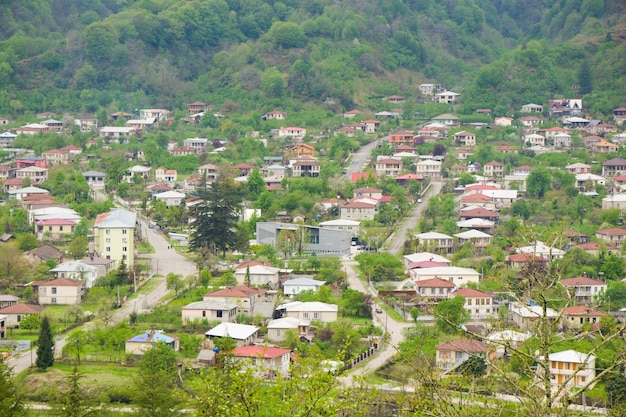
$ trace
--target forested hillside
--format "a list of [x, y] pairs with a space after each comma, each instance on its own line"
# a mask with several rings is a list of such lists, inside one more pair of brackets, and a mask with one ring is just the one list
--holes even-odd
[[[623, 16], [626, 6], [623, 1], [589, 0], [359, 0], [291, 0], [287, 2], [267, 0], [99, 0], [78, 2], [70, 0], [5, 0], [0, 3], [0, 115], [18, 116], [42, 110], [69, 111], [128, 110], [148, 106], [178, 108], [191, 100], [202, 100], [220, 105], [231, 99], [242, 113], [276, 105], [297, 109], [304, 102], [313, 102], [336, 111], [367, 104], [368, 98], [398, 93], [416, 97], [418, 83], [435, 81], [464, 93], [464, 111], [469, 112], [479, 107], [495, 107], [497, 115], [509, 112], [521, 101], [539, 101], [556, 96], [589, 95], [591, 109], [599, 113], [618, 105], [626, 90]], [[580, 90], [581, 71], [594, 81]], [[590, 65], [580, 70], [584, 61]]]

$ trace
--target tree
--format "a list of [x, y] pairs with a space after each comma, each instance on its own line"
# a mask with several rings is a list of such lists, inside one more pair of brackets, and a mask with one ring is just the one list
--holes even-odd
[[203, 287], [207, 287], [210, 282], [212, 277], [211, 272], [210, 270], [204, 269], [203, 269], [200, 274], [200, 278], [199, 282]]
[[166, 417], [179, 414], [173, 410], [181, 401], [181, 395], [176, 387], [177, 373], [177, 364], [176, 355], [170, 346], [164, 343], [158, 342], [145, 352], [139, 364], [139, 370], [134, 382], [134, 403], [139, 409], [139, 415], [148, 417]]
[[38, 316], [31, 314], [24, 317], [23, 317], [19, 324], [20, 328], [22, 329], [29, 330], [29, 334], [30, 334], [32, 330], [37, 329], [41, 326], [41, 321]]
[[436, 306], [434, 311], [436, 324], [439, 329], [445, 333], [450, 334], [454, 334], [460, 331], [460, 326], [469, 320], [471, 314], [464, 308], [465, 298], [461, 296], [456, 296], [453, 298], [441, 301]]
[[584, 95], [592, 93], [593, 87], [593, 77], [588, 59], [583, 59], [578, 75], [578, 80], [580, 89], [580, 93]]
[[67, 252], [68, 256], [74, 259], [81, 259], [87, 256], [88, 250], [88, 242], [86, 238], [82, 236], [78, 236], [71, 241], [68, 247]]
[[485, 374], [487, 367], [485, 360], [483, 357], [476, 355], [471, 355], [466, 361], [462, 363], [458, 369], [459, 372], [466, 375], [477, 377], [479, 377]]
[[530, 171], [527, 180], [527, 192], [529, 196], [534, 197], [543, 198], [546, 192], [550, 190], [552, 179], [552, 177], [548, 169], [544, 167], [536, 167]]
[[6, 356], [0, 355], [0, 416], [5, 417], [21, 417], [27, 414], [26, 412], [22, 398], [12, 377], [11, 371], [7, 364]]
[[232, 179], [219, 175], [208, 190], [199, 190], [201, 202], [194, 207], [193, 211], [196, 217], [196, 230], [191, 234], [190, 247], [195, 250], [206, 248], [214, 252], [221, 251], [224, 256], [227, 250], [234, 248], [236, 241], [236, 226], [238, 219], [238, 212], [240, 208], [241, 197], [238, 187]]
[[94, 413], [87, 404], [85, 393], [80, 382], [82, 375], [78, 370], [78, 366], [74, 366], [72, 373], [67, 379], [68, 387], [60, 393], [60, 398], [56, 410], [59, 416], [64, 417], [85, 417]]
[[168, 273], [166, 277], [166, 285], [167, 289], [174, 290], [175, 292], [175, 297], [177, 297], [180, 289], [183, 288], [184, 284], [181, 275], [176, 274], [172, 273]]
[[263, 191], [265, 191], [266, 183], [257, 167], [248, 175], [247, 185], [249, 193], [252, 200], [256, 200]]
[[48, 317], [44, 316], [41, 325], [38, 342], [36, 366], [40, 369], [44, 371], [49, 367], [54, 365], [54, 344], [53, 336]]

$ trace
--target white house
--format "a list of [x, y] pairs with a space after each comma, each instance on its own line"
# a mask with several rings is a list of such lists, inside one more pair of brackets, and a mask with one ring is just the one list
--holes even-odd
[[316, 293], [325, 283], [324, 281], [311, 279], [306, 277], [300, 277], [302, 278], [297, 278], [286, 281], [283, 284], [283, 291], [284, 295], [296, 295], [303, 291], [312, 291]]
[[445, 251], [450, 254], [453, 250], [453, 237], [442, 233], [434, 232], [427, 232], [425, 233], [420, 233], [415, 235], [415, 238], [417, 238], [420, 245], [422, 245], [431, 250], [436, 249], [434, 250]]
[[[596, 383], [589, 383], [596, 378], [595, 356], [590, 354], [583, 353], [572, 350], [568, 350], [559, 352], [548, 354], [551, 384], [558, 387], [562, 386], [579, 388], [586, 387], [588, 383], [591, 389]], [[544, 369], [540, 366], [537, 369], [539, 376]]]
[[72, 280], [64, 278], [57, 278], [49, 281], [41, 281], [33, 282], [32, 285], [37, 288], [38, 299], [39, 305], [72, 305], [81, 303], [84, 295], [84, 291], [85, 283], [81, 280]]
[[259, 330], [256, 326], [227, 322], [223, 322], [205, 333], [205, 335], [208, 339], [213, 340], [216, 338], [228, 337], [233, 339], [237, 344], [237, 346], [242, 346], [251, 345]]
[[241, 360], [250, 362], [246, 365], [252, 366], [257, 376], [261, 376], [266, 379], [275, 377], [277, 375], [284, 377], [288, 376], [289, 371], [291, 350], [282, 348], [262, 346], [240, 346], [232, 350], [232, 358], [235, 360]]
[[[535, 322], [544, 316], [543, 310], [542, 306], [534, 305], [525, 305], [518, 302], [514, 302], [509, 305], [509, 312], [511, 321], [523, 330], [530, 330]], [[546, 308], [545, 318], [552, 320], [554, 320], [558, 317], [558, 313], [553, 308]]]
[[295, 331], [298, 336], [302, 336], [308, 334], [310, 326], [310, 320], [293, 317], [282, 317], [284, 318], [275, 319], [270, 321], [267, 326], [267, 330], [268, 340], [275, 343], [279, 343], [285, 341], [287, 331], [291, 330]]
[[285, 317], [294, 317], [300, 319], [304, 319], [316, 321], [320, 321], [324, 323], [333, 322], [337, 320], [338, 309], [337, 305], [320, 302], [303, 302], [297, 301], [282, 305], [277, 308], [277, 312]]
[[235, 276], [239, 285], [243, 285], [246, 281], [247, 274], [249, 274], [249, 281], [250, 285], [255, 286], [268, 285], [268, 284], [276, 286], [279, 282], [279, 274], [280, 268], [263, 265], [253, 265], [253, 266], [236, 269]]
[[135, 165], [127, 170], [124, 174], [124, 180], [128, 183], [132, 183], [134, 178], [135, 174], [142, 178], [144, 181], [148, 180], [151, 171], [150, 167], [139, 165]]
[[461, 296], [465, 298], [464, 308], [469, 312], [472, 320], [482, 320], [494, 317], [497, 315], [498, 306], [493, 304], [493, 294], [488, 293], [470, 288], [462, 288], [450, 293], [450, 297]]
[[237, 312], [237, 305], [234, 303], [226, 303], [210, 300], [202, 300], [204, 301], [193, 302], [182, 307], [181, 316], [183, 322], [185, 323], [205, 320], [209, 322], [217, 321], [224, 322], [233, 322], [236, 320]]
[[80, 261], [72, 260], [61, 263], [48, 272], [54, 273], [56, 278], [66, 278], [74, 280], [82, 280], [85, 284], [85, 288], [90, 289], [95, 282], [98, 276], [98, 268], [94, 266], [84, 264]]
[[545, 245], [542, 241], [536, 241], [535, 244], [523, 247], [518, 248], [517, 252], [520, 253], [540, 257], [546, 260], [551, 261], [555, 259], [559, 259], [563, 257], [565, 253], [565, 251]]
[[179, 206], [185, 201], [185, 194], [175, 191], [165, 191], [167, 192], [160, 193], [155, 196], [156, 200], [163, 201], [166, 205], [166, 207], [170, 207]]
[[466, 286], [469, 283], [478, 283], [480, 279], [480, 273], [471, 268], [453, 267], [432, 267], [430, 268], [419, 268], [410, 270], [410, 274], [411, 278], [417, 281], [435, 278], [439, 278], [451, 281], [458, 287]]

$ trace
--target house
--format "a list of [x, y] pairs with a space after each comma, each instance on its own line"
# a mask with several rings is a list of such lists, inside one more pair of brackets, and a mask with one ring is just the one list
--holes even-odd
[[457, 288], [453, 282], [436, 277], [436, 278], [427, 279], [419, 281], [415, 281], [415, 289], [417, 294], [427, 300], [436, 302], [449, 298], [451, 292]]
[[39, 133], [49, 133], [50, 129], [47, 125], [36, 123], [28, 124], [15, 129], [13, 130], [19, 135], [35, 135]]
[[419, 85], [419, 89], [420, 93], [421, 94], [428, 97], [433, 97], [435, 93], [441, 92], [442, 88], [443, 87], [439, 84], [429, 83], [424, 83]]
[[461, 146], [475, 146], [476, 144], [476, 134], [472, 132], [465, 131], [461, 131], [454, 134], [454, 140], [456, 145]]
[[106, 182], [106, 173], [98, 171], [85, 171], [83, 175], [88, 184], [93, 187], [104, 187]]
[[42, 156], [46, 161], [47, 166], [56, 165], [64, 165], [72, 163], [75, 155], [70, 153], [70, 152], [59, 149], [52, 149], [42, 153]]
[[559, 315], [556, 311], [551, 308], [546, 308], [545, 316], [544, 316], [543, 307], [536, 305], [525, 305], [518, 302], [509, 303], [509, 310], [510, 320], [522, 330], [534, 330], [535, 323], [541, 318], [543, 317], [550, 320], [555, 320]]
[[502, 177], [504, 174], [504, 165], [501, 163], [496, 161], [492, 161], [487, 163], [486, 163], [483, 168], [484, 176], [493, 178], [498, 177]]
[[46, 308], [40, 305], [26, 304], [17, 303], [9, 306], [4, 307], [0, 308], [0, 315], [6, 316], [5, 323], [6, 328], [19, 328], [20, 322], [26, 317], [30, 315], [34, 315], [38, 316]]
[[70, 235], [74, 233], [78, 221], [69, 219], [57, 218], [46, 218], [44, 219], [39, 219], [35, 220], [35, 228], [37, 239], [41, 241], [57, 241], [68, 240]]
[[498, 306], [494, 305], [493, 298], [494, 298], [492, 294], [470, 288], [462, 288], [450, 293], [450, 297], [462, 296], [465, 300], [464, 308], [470, 313], [471, 320], [482, 320], [494, 317], [496, 316], [498, 310]]
[[209, 301], [223, 305], [230, 304], [236, 304], [238, 313], [251, 317], [258, 315], [267, 318], [272, 317], [275, 307], [274, 303], [276, 296], [276, 292], [258, 288], [254, 288], [247, 286], [236, 286], [234, 287], [221, 289], [213, 291], [203, 296], [203, 301]]
[[548, 109], [550, 116], [557, 115], [555, 116], [576, 115], [581, 114], [582, 110], [582, 99], [555, 99], [548, 101]]
[[169, 170], [163, 167], [160, 167], [155, 170], [155, 181], [158, 182], [172, 183], [176, 181], [177, 179], [177, 171], [175, 170]]
[[170, 116], [171, 111], [164, 109], [140, 109], [139, 111], [139, 115], [140, 119], [147, 119], [154, 118], [158, 121], [163, 120]]
[[10, 132], [3, 132], [0, 136], [0, 147], [9, 147], [16, 140], [18, 135]]
[[450, 236], [442, 233], [434, 232], [427, 232], [425, 233], [420, 233], [415, 235], [415, 237], [418, 241], [420, 245], [425, 247], [430, 250], [448, 253], [453, 253], [453, 238]]
[[34, 166], [17, 169], [15, 172], [16, 178], [23, 181], [28, 178], [33, 185], [37, 185], [47, 181], [48, 177], [48, 169]]
[[151, 172], [151, 168], [141, 165], [135, 165], [127, 170], [124, 174], [124, 181], [132, 184], [136, 174], [140, 178], [146, 181], [148, 180]]
[[607, 177], [614, 177], [622, 174], [626, 174], [626, 159], [619, 157], [605, 161], [602, 165], [602, 176]]
[[440, 178], [442, 174], [441, 175], [442, 162], [435, 160], [430, 159], [426, 160], [420, 161], [416, 164], [416, 175], [422, 175], [423, 177]]
[[495, 117], [494, 122], [495, 126], [508, 127], [512, 126], [512, 123], [514, 119], [510, 117], [502, 116], [504, 117]]
[[111, 259], [107, 259], [94, 256], [89, 256], [80, 260], [83, 264], [92, 266], [97, 268], [97, 277], [106, 276], [110, 271], [114, 269], [115, 261]]
[[592, 144], [591, 147], [592, 152], [599, 153], [607, 153], [616, 152], [619, 150], [619, 146], [605, 140], [601, 140]]
[[286, 340], [287, 331], [293, 331], [300, 337], [308, 335], [310, 330], [311, 324], [309, 319], [303, 319], [292, 317], [284, 317], [276, 319], [270, 321], [267, 326], [267, 334], [269, 342], [279, 343]]
[[345, 204], [340, 207], [340, 215], [341, 219], [345, 220], [362, 221], [374, 220], [375, 217], [378, 211], [378, 205], [364, 202], [354, 201], [356, 202], [349, 202]]
[[[466, 210], [461, 210], [459, 214], [460, 221], [469, 220], [473, 220], [478, 219], [487, 220], [492, 222], [497, 223], [499, 217], [499, 213], [493, 211], [478, 207], [474, 208], [469, 208]], [[477, 222], [472, 223], [464, 223], [470, 227], [475, 228], [479, 228], [480, 224]], [[458, 226], [461, 227], [469, 227], [467, 226]], [[483, 222], [482, 225], [486, 225]]]
[[391, 132], [388, 136], [388, 143], [392, 146], [400, 144], [405, 144], [410, 145], [414, 144], [414, 133], [410, 131], [404, 130], [396, 130], [398, 131]]
[[139, 132], [136, 127], [132, 127], [104, 126], [99, 129], [98, 136], [113, 141], [118, 141], [122, 138], [127, 138], [135, 135]]
[[134, 234], [136, 223], [136, 213], [121, 209], [113, 209], [109, 212], [103, 213], [97, 216], [93, 227], [94, 239], [94, 248], [96, 256], [115, 260], [117, 267], [123, 261], [129, 269], [133, 268], [135, 260], [135, 247]]
[[459, 339], [440, 345], [436, 347], [436, 365], [440, 370], [447, 371], [452, 371], [455, 369], [472, 356], [486, 357], [487, 349], [483, 343], [477, 340], [469, 339]]
[[467, 268], [447, 266], [448, 267], [436, 267], [412, 269], [409, 272], [409, 277], [417, 281], [435, 278], [438, 278], [450, 281], [457, 287], [461, 287], [466, 285], [469, 283], [478, 283], [480, 280], [480, 273], [471, 268]]
[[301, 160], [293, 163], [292, 168], [292, 177], [318, 177], [320, 174], [320, 165], [318, 161], [312, 160]]
[[475, 206], [484, 208], [490, 210], [494, 210], [496, 207], [496, 205], [493, 198], [483, 194], [479, 193], [471, 194], [462, 197], [460, 203], [460, 207], [463, 208], [470, 206]]
[[129, 355], [143, 355], [146, 351], [150, 349], [157, 343], [165, 343], [177, 353], [180, 345], [178, 337], [172, 337], [155, 330], [150, 330], [125, 340], [125, 353]]
[[561, 148], [568, 148], [571, 146], [572, 142], [572, 136], [568, 134], [564, 133], [559, 133], [561, 134], [558, 134], [553, 137], [553, 141], [554, 147]]
[[278, 306], [276, 309], [275, 317], [291, 317], [315, 321], [319, 321], [323, 323], [333, 322], [337, 321], [338, 306], [333, 304], [329, 304], [321, 302], [304, 302], [296, 301]]
[[[548, 354], [550, 377], [552, 385], [559, 387], [593, 388], [595, 382], [591, 383], [596, 377], [596, 368], [595, 364], [596, 356], [571, 350]], [[546, 370], [541, 366], [537, 366], [537, 371], [539, 375]]]
[[306, 129], [298, 127], [281, 127], [278, 131], [278, 135], [280, 138], [284, 138], [298, 140], [302, 140], [306, 135]]
[[84, 281], [86, 289], [88, 289], [92, 287], [98, 277], [98, 268], [94, 266], [88, 265], [76, 260], [70, 260], [62, 263], [53, 268], [49, 272], [54, 274], [55, 278], [65, 278], [73, 280], [79, 280]]
[[566, 164], [565, 170], [568, 172], [575, 174], [584, 174], [591, 173], [591, 166], [587, 164], [581, 163], [575, 163], [567, 165]]
[[621, 211], [626, 210], [626, 194], [613, 194], [602, 199], [602, 210], [613, 209], [618, 209]]
[[0, 294], [0, 308], [2, 308], [10, 306], [18, 303], [19, 299], [19, 297], [13, 295], [7, 294]]
[[489, 246], [491, 243], [493, 236], [475, 229], [471, 229], [466, 231], [455, 234], [452, 236], [456, 237], [459, 245], [463, 245], [467, 242], [471, 243], [475, 248], [481, 248]]
[[258, 333], [259, 329], [255, 326], [228, 322], [223, 322], [206, 332], [205, 335], [207, 339], [212, 340], [219, 338], [227, 337], [232, 339], [236, 342], [237, 346], [247, 346], [252, 344]]
[[596, 232], [596, 237], [603, 240], [607, 242], [607, 245], [616, 249], [621, 248], [623, 242], [626, 235], [626, 229], [620, 228], [608, 228]]
[[375, 165], [376, 173], [380, 176], [387, 176], [394, 177], [399, 176], [403, 169], [403, 164], [402, 160], [390, 158], [385, 158], [383, 159], [377, 160]]
[[461, 94], [451, 91], [447, 91], [443, 92], [437, 93], [435, 95], [435, 101], [439, 103], [453, 104], [457, 103], [459, 99]]
[[545, 137], [538, 134], [532, 133], [531, 134], [527, 134], [523, 136], [524, 143], [528, 146], [545, 146], [546, 142], [545, 141]]
[[212, 322], [216, 321], [223, 322], [235, 322], [237, 315], [237, 306], [234, 302], [228, 303], [223, 303], [211, 300], [193, 302], [182, 307], [181, 317], [184, 324], [191, 322], [202, 321]]
[[594, 307], [581, 305], [577, 306], [565, 307], [562, 312], [562, 324], [569, 329], [576, 330], [583, 328], [585, 326], [592, 326], [596, 324], [599, 324], [602, 317], [607, 316], [607, 313]]
[[50, 259], [54, 260], [57, 263], [62, 263], [65, 257], [65, 252], [58, 249], [53, 246], [45, 244], [39, 247], [26, 252], [25, 255], [32, 263], [36, 265], [40, 263], [45, 262]]
[[495, 209], [507, 208], [511, 206], [513, 202], [517, 201], [518, 195], [518, 190], [505, 190], [497, 189], [495, 190], [480, 190], [479, 193], [492, 199], [495, 205]]
[[188, 115], [191, 115], [204, 112], [212, 109], [213, 107], [212, 105], [199, 101], [198, 101], [191, 103], [187, 104], [187, 111]]
[[345, 231], [350, 232], [352, 236], [359, 236], [360, 228], [360, 221], [356, 221], [344, 219], [339, 219], [335, 220], [332, 220], [319, 223], [319, 227], [323, 228], [327, 228]]
[[514, 349], [519, 349], [524, 342], [532, 336], [532, 334], [519, 332], [506, 329], [508, 330], [496, 331], [492, 332], [487, 335], [486, 340], [487, 344], [495, 348], [493, 358], [508, 358]]
[[362, 122], [365, 126], [365, 133], [368, 134], [373, 134], [377, 132], [380, 128], [381, 122], [377, 120], [373, 119], [367, 119], [369, 120], [365, 120]]
[[155, 197], [158, 201], [161, 201], [165, 203], [166, 207], [177, 207], [184, 203], [186, 195], [183, 193], [171, 190], [173, 191], [167, 191], [160, 193], [156, 194]]
[[589, 242], [589, 236], [585, 234], [579, 233], [572, 229], [567, 230], [563, 231], [563, 235], [568, 238], [569, 242], [568, 241], [569, 245], [573, 245], [587, 243]]
[[232, 358], [237, 361], [246, 361], [248, 366], [252, 366], [257, 376], [261, 376], [266, 379], [271, 379], [278, 375], [284, 377], [288, 376], [290, 364], [291, 350], [277, 347], [255, 346], [239, 346], [231, 352]]
[[212, 164], [207, 164], [200, 166], [197, 170], [199, 176], [201, 177], [205, 176], [207, 183], [211, 183], [214, 181], [218, 174], [218, 168], [216, 165]]
[[626, 108], [621, 107], [623, 108], [617, 108], [613, 109], [612, 113], [616, 124], [620, 126], [624, 124], [624, 122], [626, 119]]
[[271, 266], [259, 265], [255, 265], [245, 268], [238, 267], [235, 272], [235, 276], [239, 285], [243, 285], [247, 281], [254, 286], [270, 285], [272, 287], [276, 287], [279, 283], [279, 274], [280, 268], [276, 268]]
[[578, 117], [568, 117], [562, 119], [562, 123], [564, 127], [567, 127], [573, 129], [580, 129], [588, 127], [591, 121], [584, 118]]
[[605, 185], [606, 181], [604, 177], [589, 173], [590, 174], [579, 174], [575, 175], [576, 186], [579, 190], [584, 191], [595, 191], [595, 187], [598, 185]]
[[206, 152], [207, 147], [209, 143], [208, 138], [193, 137], [195, 138], [190, 138], [184, 139], [181, 148], [188, 148], [193, 149], [194, 153], [198, 155]]
[[538, 126], [543, 124], [543, 119], [538, 117], [532, 116], [525, 116], [518, 118], [518, 120], [524, 127], [533, 127]]
[[393, 103], [404, 103], [406, 100], [406, 98], [402, 96], [396, 95], [393, 95], [386, 97], [385, 100], [390, 102]]
[[460, 126], [461, 121], [460, 117], [450, 114], [443, 114], [435, 117], [430, 120], [434, 122], [442, 124], [449, 127], [454, 126]]
[[320, 280], [316, 280], [306, 277], [298, 277], [300, 278], [291, 279], [283, 283], [283, 294], [287, 296], [296, 295], [303, 291], [311, 291], [315, 293], [319, 290], [319, 288], [325, 284], [325, 282]]
[[36, 281], [31, 284], [33, 287], [37, 289], [38, 301], [39, 305], [71, 305], [80, 304], [84, 297], [85, 282], [81, 280], [73, 280], [65, 278], [58, 278], [47, 281]]
[[312, 146], [308, 144], [304, 143], [301, 143], [292, 147], [291, 146], [291, 150], [294, 155], [301, 157], [314, 157], [315, 155], [315, 148]]
[[534, 256], [530, 254], [521, 254], [517, 253], [515, 254], [511, 254], [506, 257], [507, 264], [512, 268], [518, 270], [528, 265], [532, 268], [535, 265], [540, 265], [544, 266], [547, 264], [547, 260], [538, 256]]
[[402, 262], [406, 268], [411, 268], [412, 264], [424, 262], [436, 262], [445, 264], [450, 266], [451, 261], [445, 257], [437, 254], [426, 252], [420, 252], [407, 255], [404, 255]]
[[132, 118], [132, 114], [124, 112], [119, 111], [117, 112], [111, 113], [110, 115], [113, 120], [116, 121], [120, 118], [125, 118], [123, 119], [130, 120], [128, 119]]
[[174, 156], [184, 156], [195, 155], [197, 154], [197, 150], [193, 148], [186, 146], [182, 146], [178, 147], [173, 147], [173, 148], [169, 150], [170, 154]]
[[537, 241], [532, 244], [524, 247], [519, 247], [517, 250], [518, 253], [532, 256], [539, 257], [547, 261], [551, 261], [555, 259], [559, 259], [563, 257], [565, 253], [565, 251], [549, 246], [544, 243], [540, 241]]
[[532, 103], [528, 104], [526, 104], [521, 107], [521, 112], [524, 113], [542, 113], [543, 111], [543, 107], [544, 106]]

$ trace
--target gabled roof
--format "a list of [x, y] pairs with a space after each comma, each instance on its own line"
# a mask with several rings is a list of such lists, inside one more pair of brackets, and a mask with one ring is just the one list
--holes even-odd
[[98, 228], [134, 228], [136, 221], [136, 214], [137, 213], [121, 209], [113, 209], [109, 212], [100, 214], [96, 217], [95, 223], [93, 227]]
[[0, 314], [38, 314], [46, 308], [44, 306], [29, 304], [22, 304], [18, 303], [0, 309]]
[[287, 329], [289, 328], [296, 329], [300, 326], [310, 326], [310, 320], [306, 319], [302, 319], [294, 317], [282, 317], [284, 318], [275, 319], [270, 321], [267, 326], [267, 329]]
[[49, 245], [44, 245], [27, 252], [29, 254], [35, 255], [41, 258], [46, 260], [52, 258], [57, 258], [64, 257], [65, 253], [53, 246]]
[[285, 349], [276, 347], [258, 346], [242, 346], [235, 348], [232, 352], [233, 356], [237, 357], [260, 358], [270, 359], [282, 356], [291, 352], [289, 349]]
[[468, 352], [466, 353], [485, 353], [487, 350], [486, 346], [481, 342], [477, 340], [467, 339], [459, 339], [437, 346], [436, 350], [443, 351]]
[[142, 343], [150, 343], [163, 342], [168, 344], [173, 343], [176, 339], [159, 332], [146, 332], [127, 339], [127, 342]]
[[453, 282], [439, 278], [434, 278], [430, 279], [418, 281], [415, 281], [415, 287], [418, 288], [456, 288], [456, 286]]
[[565, 286], [604, 286], [608, 285], [605, 282], [587, 277], [575, 277], [577, 278], [564, 279], [559, 282]]
[[589, 306], [579, 305], [581, 306], [577, 306], [567, 307], [563, 309], [563, 314], [565, 315], [572, 316], [593, 317], [604, 316], [608, 314], [597, 308]]
[[211, 337], [230, 337], [237, 340], [244, 340], [248, 338], [258, 332], [258, 328], [254, 326], [250, 325], [241, 324], [235, 323], [229, 323], [225, 322], [220, 324], [212, 329], [206, 332], [205, 335]]
[[49, 287], [53, 286], [60, 287], [78, 287], [84, 285], [84, 281], [80, 280], [76, 280], [63, 278], [56, 278], [56, 279], [45, 281], [36, 281], [32, 283], [33, 286], [44, 287]]
[[213, 291], [205, 295], [205, 297], [236, 297], [247, 298], [251, 297], [255, 295], [263, 294], [267, 291], [263, 289], [249, 287], [245, 286], [234, 286], [236, 287], [222, 289]]
[[568, 350], [549, 354], [547, 358], [551, 361], [563, 362], [576, 363], [586, 363], [591, 360], [595, 360], [595, 356], [588, 354], [579, 352], [572, 350]]
[[285, 281], [282, 286], [321, 286], [325, 284], [325, 281], [317, 280], [312, 279], [304, 277], [300, 277], [302, 278], [297, 278]]
[[462, 296], [467, 298], [474, 297], [493, 298], [493, 294], [488, 293], [470, 288], [462, 288], [455, 291], [450, 295], [455, 296]]
[[598, 235], [617, 236], [622, 236], [626, 235], [626, 229], [618, 228], [610, 228], [606, 229], [600, 230], [596, 232]]
[[237, 305], [232, 303], [222, 303], [211, 300], [204, 301], [200, 301], [191, 303], [186, 305], [182, 307], [182, 310], [231, 310], [237, 308]]
[[338, 312], [338, 306], [333, 304], [329, 304], [321, 302], [304, 302], [296, 301], [290, 303], [284, 304], [278, 307], [279, 309], [283, 309], [289, 312], [298, 312], [302, 311], [311, 312]]
[[481, 218], [490, 217], [488, 218], [495, 217], [499, 217], [499, 213], [489, 210], [482, 208], [476, 208], [471, 210], [461, 211], [460, 214], [462, 217]]

